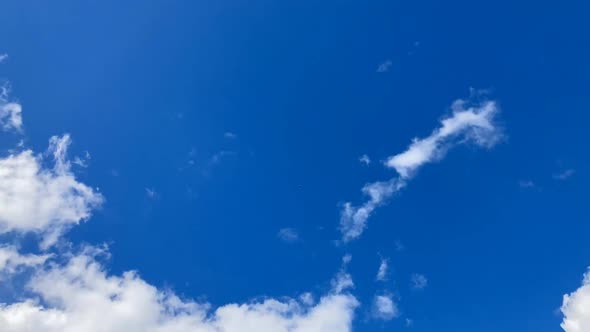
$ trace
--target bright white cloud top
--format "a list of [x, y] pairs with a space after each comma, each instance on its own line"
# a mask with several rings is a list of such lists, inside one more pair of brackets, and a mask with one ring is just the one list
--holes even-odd
[[568, 295], [564, 295], [563, 303], [561, 308], [564, 318], [561, 326], [565, 332], [585, 332], [590, 331], [590, 272], [587, 272], [584, 276], [582, 286], [572, 293]]
[[[160, 290], [142, 280], [135, 272], [127, 272], [120, 276], [110, 276], [94, 257], [101, 252], [95, 248], [87, 248], [84, 252], [73, 256], [65, 265], [51, 264], [45, 269], [38, 269], [27, 288], [37, 296], [18, 303], [6, 304], [0, 307], [0, 330], [15, 332], [121, 332], [272, 332], [342, 332], [350, 331], [355, 307], [359, 304], [352, 295], [331, 293], [323, 297], [315, 305], [292, 299], [282, 300], [268, 299], [260, 302], [241, 304], [229, 304], [211, 311], [209, 304], [183, 300], [172, 293]], [[48, 305], [39, 304], [38, 298]]]
[[47, 154], [53, 156], [53, 168], [46, 168], [42, 166], [44, 159], [42, 155], [37, 156], [29, 149], [16, 154], [12, 154], [5, 158], [0, 159], [0, 233], [15, 232], [23, 233], [32, 232], [41, 234], [44, 240], [41, 245], [45, 247], [52, 245], [67, 228], [89, 218], [92, 210], [100, 205], [103, 200], [102, 196], [90, 187], [77, 181], [70, 169], [70, 164], [66, 157], [68, 147], [71, 142], [69, 135], [59, 137], [55, 136], [51, 138]]
[[458, 99], [451, 105], [452, 115], [441, 120], [441, 126], [433, 131], [428, 137], [414, 140], [406, 151], [389, 157], [385, 163], [387, 167], [395, 169], [400, 176], [387, 181], [370, 183], [361, 188], [363, 193], [368, 199], [365, 203], [359, 206], [353, 206], [350, 202], [345, 203], [341, 212], [340, 227], [343, 242], [347, 242], [359, 238], [367, 226], [368, 219], [377, 207], [384, 204], [392, 195], [402, 189], [422, 165], [442, 159], [448, 150], [455, 145], [469, 143], [488, 148], [499, 142], [502, 137], [502, 131], [495, 123], [496, 115], [500, 112], [495, 101], [486, 101], [475, 103], [466, 100]]

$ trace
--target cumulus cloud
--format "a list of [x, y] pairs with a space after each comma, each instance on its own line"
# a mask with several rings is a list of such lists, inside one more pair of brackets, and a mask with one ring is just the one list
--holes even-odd
[[[14, 102], [10, 102], [8, 98], [9, 90], [9, 85], [5, 85], [0, 88], [0, 127], [5, 131], [13, 130], [20, 131], [22, 130], [23, 121], [22, 120], [22, 106], [18, 103]], [[0, 63], [2, 60], [0, 58]]]
[[585, 274], [582, 282], [582, 286], [572, 293], [564, 295], [561, 311], [564, 317], [560, 327], [566, 332], [585, 332], [590, 331], [590, 271]]
[[[355, 309], [360, 303], [346, 290], [353, 285], [351, 277], [344, 271], [349, 258], [343, 260], [343, 267], [332, 282], [333, 288], [315, 300], [312, 294], [306, 293], [298, 299], [283, 298], [279, 299], [269, 298], [251, 302], [227, 304], [214, 309], [210, 304], [180, 298], [171, 291], [162, 290], [146, 282], [135, 271], [128, 271], [120, 275], [109, 274], [99, 259], [100, 254], [108, 254], [105, 249], [88, 246], [79, 253], [68, 251], [67, 245], [53, 258], [49, 255], [20, 254], [16, 246], [0, 246], [0, 274], [25, 282], [25, 291], [10, 302], [0, 302], [0, 331], [15, 332], [283, 332], [351, 332]], [[67, 228], [89, 218], [93, 210], [103, 203], [103, 197], [93, 189], [77, 180], [71, 170], [71, 164], [66, 155], [71, 141], [68, 135], [51, 138], [49, 148], [45, 154], [35, 155], [29, 149], [0, 159], [0, 234], [33, 232], [42, 235], [40, 247], [44, 250], [57, 241]], [[19, 273], [21, 266], [33, 269], [25, 273]]]
[[[0, 233], [15, 232], [23, 233], [32, 232], [41, 234], [44, 239], [40, 246], [47, 247], [53, 244], [62, 233], [67, 228], [89, 218], [92, 209], [99, 206], [103, 200], [102, 196], [94, 190], [86, 185], [77, 181], [74, 175], [70, 170], [70, 163], [66, 157], [67, 149], [71, 142], [69, 135], [59, 137], [55, 136], [51, 138], [46, 157], [41, 156], [35, 156], [31, 150], [26, 150], [0, 159]], [[53, 167], [44, 167], [48, 154], [53, 160]]]
[[365, 203], [359, 206], [354, 206], [348, 202], [343, 205], [339, 227], [342, 234], [342, 240], [346, 242], [358, 238], [366, 228], [368, 219], [377, 208], [385, 203], [396, 192], [403, 188], [422, 165], [439, 160], [443, 157], [450, 148], [458, 144], [469, 143], [488, 148], [496, 144], [502, 137], [502, 130], [493, 122], [499, 110], [494, 101], [473, 102], [460, 99], [454, 102], [451, 107], [452, 115], [441, 120], [441, 126], [433, 131], [428, 137], [420, 139], [414, 139], [406, 151], [392, 156], [386, 160], [385, 165], [396, 170], [399, 176], [388, 181], [377, 182], [366, 184], [361, 191], [369, 198]]
[[390, 320], [399, 316], [399, 309], [392, 296], [388, 294], [382, 295], [376, 295], [373, 300], [373, 317], [384, 320]]
[[241, 304], [228, 304], [212, 310], [210, 305], [182, 299], [169, 291], [162, 291], [147, 283], [135, 272], [130, 271], [118, 276], [109, 275], [95, 257], [96, 250], [90, 249], [73, 256], [64, 264], [47, 264], [45, 269], [38, 269], [27, 285], [28, 290], [36, 296], [31, 299], [13, 303], [0, 305], [0, 325], [3, 331], [20, 332], [118, 332], [122, 331], [133, 332], [329, 332], [342, 332], [351, 331], [351, 325], [358, 302], [352, 295], [332, 292], [320, 298], [315, 305], [303, 300], [289, 299], [279, 300], [271, 299]]

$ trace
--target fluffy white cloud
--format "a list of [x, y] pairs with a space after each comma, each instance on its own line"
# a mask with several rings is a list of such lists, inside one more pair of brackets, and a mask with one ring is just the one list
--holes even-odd
[[360, 236], [366, 228], [368, 219], [378, 206], [382, 205], [396, 192], [403, 188], [411, 177], [415, 174], [419, 167], [427, 163], [441, 159], [450, 148], [456, 144], [470, 142], [482, 147], [490, 147], [497, 143], [502, 137], [502, 132], [494, 123], [494, 119], [499, 110], [495, 102], [490, 101], [474, 104], [468, 101], [460, 99], [454, 102], [451, 107], [453, 113], [450, 117], [444, 118], [441, 122], [441, 126], [433, 131], [431, 135], [422, 139], [415, 139], [406, 151], [388, 158], [385, 164], [390, 168], [394, 168], [400, 176], [387, 181], [370, 183], [363, 186], [362, 193], [369, 198], [365, 203], [359, 206], [353, 206], [350, 202], [345, 203], [341, 212], [340, 227], [343, 242], [350, 241]]
[[35, 299], [0, 306], [0, 331], [15, 332], [121, 332], [299, 332], [342, 332], [351, 331], [351, 325], [358, 302], [352, 295], [335, 292], [322, 296], [314, 306], [313, 301], [289, 299], [281, 300], [272, 299], [244, 304], [230, 304], [211, 310], [210, 305], [181, 299], [172, 293], [160, 290], [142, 280], [135, 272], [127, 272], [120, 276], [109, 275], [95, 258], [96, 250], [92, 248], [80, 254], [73, 255], [66, 264], [48, 264], [34, 275], [26, 287], [35, 295]]
[[561, 327], [567, 332], [585, 332], [590, 331], [590, 272], [587, 272], [584, 276], [582, 286], [572, 293], [564, 296], [561, 311], [563, 313], [564, 317]]
[[[18, 103], [9, 101], [8, 98], [9, 87], [5, 85], [0, 88], [0, 125], [4, 131], [10, 130], [14, 130], [21, 131], [23, 122], [22, 119], [22, 106]], [[3, 59], [0, 54], [0, 63]]]
[[399, 310], [396, 304], [391, 295], [387, 294], [382, 295], [375, 295], [373, 302], [373, 316], [376, 318], [386, 320], [390, 320], [399, 316]]
[[69, 135], [51, 138], [48, 152], [53, 158], [53, 168], [43, 167], [43, 156], [35, 156], [31, 150], [26, 150], [16, 154], [12, 154], [5, 158], [0, 159], [0, 233], [13, 232], [35, 232], [41, 234], [44, 239], [42, 246], [46, 247], [54, 243], [60, 235], [66, 228], [90, 217], [92, 209], [100, 205], [103, 200], [102, 196], [86, 185], [77, 181], [74, 175], [70, 170], [70, 164], [66, 157], [67, 149], [71, 141]]

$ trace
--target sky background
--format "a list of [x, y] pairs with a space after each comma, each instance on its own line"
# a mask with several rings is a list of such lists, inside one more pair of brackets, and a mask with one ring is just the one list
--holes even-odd
[[[92, 155], [87, 166], [74, 169], [80, 180], [100, 190], [107, 200], [92, 219], [67, 233], [72, 243], [108, 243], [112, 256], [107, 267], [115, 274], [135, 268], [146, 281], [190, 298], [204, 298], [216, 306], [260, 297], [296, 296], [305, 291], [325, 291], [345, 254], [353, 255], [348, 269], [355, 281], [354, 295], [361, 301], [353, 331], [560, 331], [562, 294], [576, 289], [590, 260], [588, 185], [590, 53], [588, 2], [488, 1], [268, 1], [263, 0], [175, 1], [61, 1], [5, 0], [0, 11], [0, 52], [10, 55], [0, 66], [0, 78], [10, 80], [13, 94], [26, 110], [26, 144], [36, 151], [44, 151], [48, 137], [68, 132], [73, 136], [72, 156]], [[344, 201], [361, 202], [363, 184], [396, 176], [381, 164], [388, 156], [404, 151], [413, 138], [428, 136], [454, 100], [469, 97], [470, 89], [485, 89], [501, 108], [500, 120], [506, 139], [490, 150], [458, 145], [442, 161], [424, 166], [411, 184], [376, 212], [362, 238], [345, 245], [337, 243], [339, 212]], [[402, 315], [390, 322], [372, 318], [369, 311], [372, 295], [385, 290], [394, 294]], [[391, 275], [386, 283], [374, 281], [382, 256], [390, 259]], [[22, 138], [2, 132], [0, 147], [4, 152]], [[414, 290], [411, 278], [416, 273], [426, 276], [428, 286]], [[287, 227], [297, 234], [295, 241], [284, 241], [278, 233]], [[365, 153], [372, 161], [368, 166], [358, 161]]]

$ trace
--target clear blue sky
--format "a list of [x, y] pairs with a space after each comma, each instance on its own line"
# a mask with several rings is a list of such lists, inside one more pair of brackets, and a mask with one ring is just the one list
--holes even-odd
[[[589, 156], [590, 4], [583, 1], [556, 3], [532, 1], [291, 1], [248, 0], [190, 1], [46, 1], [6, 0], [0, 6], [0, 53], [9, 54], [0, 66], [0, 78], [11, 81], [13, 97], [22, 104], [26, 145], [35, 151], [45, 151], [50, 135], [72, 134], [71, 156], [91, 154], [87, 168], [74, 168], [79, 181], [100, 189], [106, 200], [87, 222], [69, 231], [65, 237], [73, 243], [108, 243], [112, 257], [106, 264], [111, 274], [136, 269], [145, 281], [190, 298], [204, 298], [215, 306], [260, 297], [297, 296], [306, 290], [321, 294], [339, 269], [344, 254], [353, 255], [348, 270], [356, 285], [351, 292], [359, 301], [353, 331], [515, 331], [560, 331], [562, 295], [576, 289], [590, 260]], [[460, 143], [440, 161], [423, 166], [408, 186], [373, 214], [362, 237], [346, 244], [338, 243], [340, 211], [344, 202], [362, 203], [361, 186], [370, 182], [389, 179], [397, 173], [381, 164], [387, 157], [404, 151], [414, 137], [427, 137], [457, 98], [468, 98], [471, 88], [488, 90], [488, 97], [498, 103], [505, 139], [490, 149]], [[393, 294], [401, 314], [392, 320], [375, 319], [370, 311], [374, 294], [385, 291]], [[386, 282], [374, 281], [381, 258], [389, 258], [390, 276]], [[0, 146], [4, 153], [23, 137], [3, 132]], [[425, 275], [429, 283], [422, 290], [411, 287], [413, 274]], [[365, 154], [373, 161], [367, 167], [358, 158]]]

